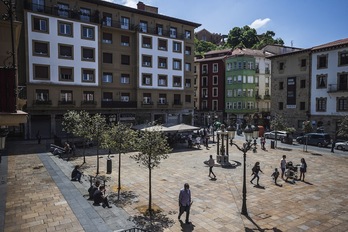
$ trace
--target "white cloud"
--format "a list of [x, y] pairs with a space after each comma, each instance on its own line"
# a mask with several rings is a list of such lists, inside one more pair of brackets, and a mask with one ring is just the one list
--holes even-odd
[[106, 1], [122, 5], [129, 7], [136, 8], [137, 6], [137, 2], [138, 4], [139, 0], [103, 0]]
[[268, 18], [264, 18], [266, 19], [257, 19], [249, 25], [250, 27], [256, 29], [260, 28], [264, 26], [269, 22], [272, 20]]

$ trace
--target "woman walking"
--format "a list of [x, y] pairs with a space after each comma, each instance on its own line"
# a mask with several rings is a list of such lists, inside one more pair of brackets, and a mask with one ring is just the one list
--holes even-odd
[[300, 174], [300, 176], [299, 180], [303, 179], [301, 180], [304, 181], [305, 177], [306, 169], [307, 171], [307, 166], [306, 162], [304, 158], [301, 158]]
[[254, 175], [250, 182], [251, 183], [253, 184], [253, 181], [256, 177], [257, 179], [257, 185], [255, 186], [259, 186], [259, 172], [263, 173], [261, 169], [260, 168], [260, 162], [256, 162], [253, 168], [252, 169], [252, 175]]

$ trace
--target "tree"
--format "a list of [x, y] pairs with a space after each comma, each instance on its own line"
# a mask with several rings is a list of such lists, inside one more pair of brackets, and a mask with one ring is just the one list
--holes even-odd
[[210, 42], [199, 40], [195, 37], [194, 41], [195, 47], [195, 55], [202, 55], [203, 57], [204, 53], [214, 50], [217, 50], [218, 46]]
[[139, 132], [136, 144], [136, 149], [140, 152], [130, 157], [142, 165], [147, 168], [149, 173], [149, 198], [148, 211], [150, 215], [150, 219], [152, 219], [152, 193], [151, 182], [152, 178], [151, 174], [152, 169], [158, 167], [162, 159], [166, 159], [168, 156], [168, 154], [171, 150], [167, 142], [167, 139], [161, 131], [157, 130], [147, 130]]
[[121, 156], [122, 152], [123, 154], [130, 151], [134, 149], [135, 139], [136, 134], [130, 127], [126, 125], [121, 123], [117, 123], [117, 124], [111, 126], [106, 129], [102, 136], [102, 140], [101, 145], [104, 148], [111, 150], [113, 150], [119, 154], [118, 175], [118, 201], [120, 197], [121, 181]]
[[348, 117], [346, 114], [346, 117], [345, 115], [339, 124], [338, 128], [339, 128], [337, 132], [337, 136], [343, 137], [346, 138], [348, 137]]
[[102, 115], [98, 113], [94, 115], [88, 120], [88, 122], [89, 124], [86, 129], [89, 129], [90, 136], [91, 136], [93, 140], [97, 142], [97, 169], [96, 173], [98, 176], [99, 172], [99, 149], [101, 140], [101, 136], [104, 132], [105, 134], [106, 126], [106, 122], [105, 117], [101, 116]]
[[69, 111], [63, 115], [63, 118], [62, 125], [67, 134], [71, 134], [76, 135], [78, 132], [78, 125], [80, 122], [80, 118], [78, 112], [74, 111]]
[[314, 130], [313, 129], [312, 125], [310, 121], [304, 121], [303, 124], [303, 131], [306, 135], [306, 133], [310, 133]]

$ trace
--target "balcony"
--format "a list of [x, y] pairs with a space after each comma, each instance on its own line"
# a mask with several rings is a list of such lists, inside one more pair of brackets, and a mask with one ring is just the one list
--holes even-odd
[[147, 101], [143, 100], [142, 102], [141, 100], [141, 106], [147, 108], [152, 108], [154, 104], [153, 101]]
[[84, 107], [96, 107], [97, 103], [96, 101], [81, 101], [81, 106]]
[[271, 100], [271, 96], [269, 95], [264, 95], [264, 100]]
[[173, 104], [171, 105], [174, 107], [179, 108], [177, 107], [182, 107], [183, 103], [179, 100], [174, 100]]
[[50, 100], [34, 100], [33, 103], [33, 105], [40, 106], [47, 106], [52, 105], [52, 101]]
[[168, 108], [168, 102], [164, 101], [165, 102], [161, 101], [158, 101], [157, 103], [157, 107], [160, 108]]
[[75, 101], [68, 101], [62, 100], [64, 101], [58, 101], [58, 105], [61, 106], [75, 106]]
[[127, 101], [129, 102], [121, 101], [101, 101], [101, 108], [137, 108], [137, 102], [135, 101]]
[[348, 90], [348, 84], [343, 85], [333, 84], [329, 84], [328, 87], [327, 93], [328, 91], [328, 93], [343, 92], [347, 92]]
[[47, 6], [35, 4], [30, 0], [26, 0], [28, 1], [25, 1], [24, 8], [31, 11], [43, 13], [53, 16], [64, 18], [72, 19], [76, 20], [76, 19], [81, 21], [95, 23], [100, 23], [99, 12], [98, 10], [93, 11], [92, 10], [90, 15], [85, 14], [78, 9], [79, 8], [69, 9], [59, 9], [58, 5], [52, 6]]

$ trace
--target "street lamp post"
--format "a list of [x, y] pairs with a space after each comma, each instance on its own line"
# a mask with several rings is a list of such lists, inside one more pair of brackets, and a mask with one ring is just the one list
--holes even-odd
[[[230, 143], [231, 147], [233, 145], [237, 147], [237, 149], [243, 152], [243, 184], [242, 195], [243, 199], [242, 206], [241, 214], [245, 216], [248, 216], [246, 201], [246, 191], [247, 193], [246, 186], [246, 153], [250, 150], [252, 149], [256, 151], [256, 144], [257, 146], [256, 140], [259, 136], [259, 130], [257, 126], [253, 126], [249, 125], [244, 129], [244, 133], [246, 141], [243, 145], [244, 146], [240, 147], [235, 143], [234, 144], [233, 140], [235, 136], [236, 129], [235, 128], [230, 126], [228, 129], [230, 136], [231, 140]], [[255, 141], [252, 143], [253, 139]]]

